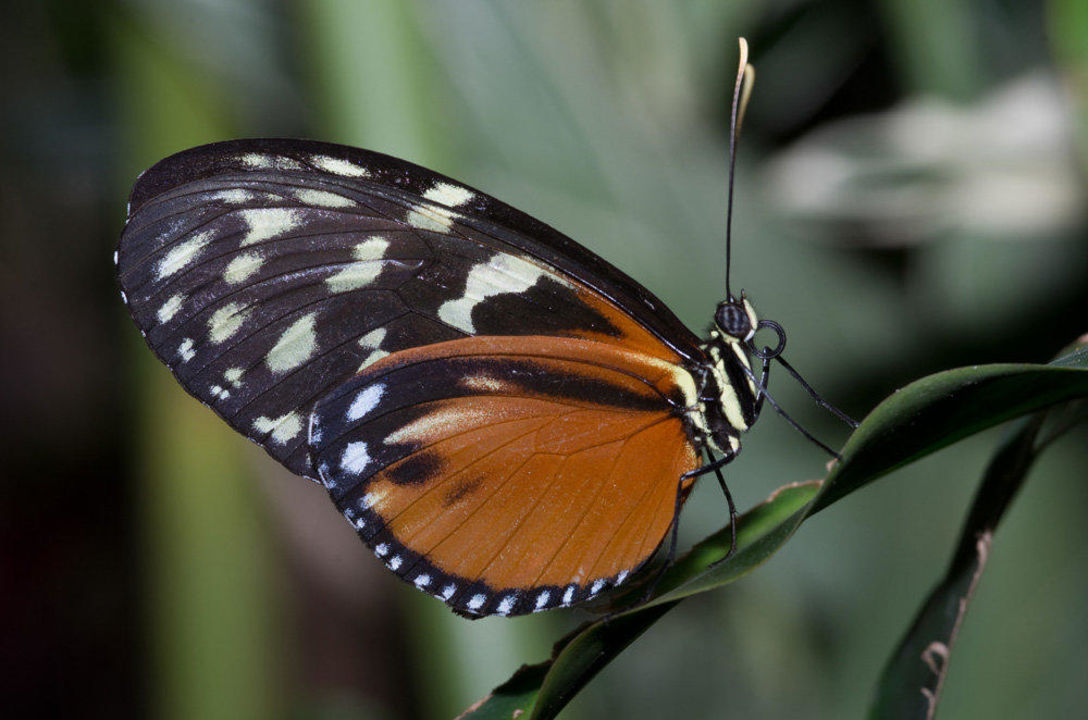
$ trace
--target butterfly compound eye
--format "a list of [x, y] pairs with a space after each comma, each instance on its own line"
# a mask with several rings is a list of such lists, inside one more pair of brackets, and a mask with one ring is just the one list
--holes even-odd
[[744, 308], [736, 303], [727, 303], [719, 304], [715, 316], [715, 322], [721, 331], [735, 338], [744, 339], [748, 336], [752, 328], [750, 319]]

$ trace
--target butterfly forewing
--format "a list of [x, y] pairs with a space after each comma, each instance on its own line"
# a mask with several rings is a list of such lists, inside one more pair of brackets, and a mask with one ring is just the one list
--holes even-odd
[[317, 403], [310, 430], [314, 464], [336, 503], [390, 570], [467, 614], [518, 614], [581, 601], [621, 582], [652, 555], [672, 523], [680, 476], [696, 466], [696, 455], [678, 413], [687, 401], [684, 371], [650, 356], [595, 341], [524, 336], [470, 338], [404, 351], [379, 361]]
[[401, 350], [477, 335], [565, 336], [621, 345], [673, 365], [696, 353], [694, 337], [655, 298], [614, 268], [549, 227], [481, 193], [404, 161], [343, 146], [292, 140], [232, 141], [194, 149], [164, 160], [142, 176], [132, 194], [128, 221], [118, 252], [118, 272], [125, 300], [149, 344], [189, 391], [296, 473], [314, 476], [305, 445], [305, 429], [314, 403], [372, 364]]

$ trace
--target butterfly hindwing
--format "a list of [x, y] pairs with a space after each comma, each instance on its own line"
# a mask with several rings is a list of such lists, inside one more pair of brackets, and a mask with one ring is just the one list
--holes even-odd
[[550, 228], [477, 191], [406, 162], [342, 146], [294, 140], [254, 140], [204, 146], [164, 160], [142, 176], [132, 194], [128, 220], [118, 253], [118, 272], [126, 302], [147, 341], [188, 390], [293, 471], [313, 477], [305, 445], [305, 427], [314, 404], [369, 365], [397, 351], [473, 336], [543, 335], [587, 339], [629, 347], [666, 362], [679, 363], [695, 344], [691, 334], [651, 295], [619, 271]]
[[653, 554], [673, 521], [678, 479], [696, 466], [696, 454], [681, 421], [682, 409], [691, 401], [690, 376], [679, 368], [646, 355], [595, 341], [526, 336], [469, 338], [403, 351], [374, 364], [319, 402], [313, 414], [310, 435], [313, 460], [334, 501], [387, 566], [403, 578], [467, 614], [519, 614], [582, 601], [622, 581]]

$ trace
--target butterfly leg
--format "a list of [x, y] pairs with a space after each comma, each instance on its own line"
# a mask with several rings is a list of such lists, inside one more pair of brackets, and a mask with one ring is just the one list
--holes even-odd
[[737, 513], [734, 501], [721, 473], [721, 468], [733, 460], [736, 453], [730, 453], [720, 458], [713, 459], [708, 464], [694, 470], [682, 474], [678, 479], [675, 498], [673, 520], [669, 533], [669, 543], [664, 562], [657, 570], [654, 578], [649, 584], [642, 598], [637, 604], [642, 605], [650, 600], [665, 572], [675, 561], [678, 544], [679, 518], [683, 500], [683, 490], [688, 480], [711, 472], [715, 472], [728, 504], [730, 516], [731, 538], [731, 547], [727, 555], [714, 563], [712, 567], [731, 557], [736, 549], [736, 535]]

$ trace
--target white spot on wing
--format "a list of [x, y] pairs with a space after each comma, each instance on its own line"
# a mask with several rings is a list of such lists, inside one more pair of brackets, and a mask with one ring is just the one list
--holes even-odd
[[248, 253], [237, 256], [228, 264], [224, 270], [223, 275], [225, 281], [230, 284], [238, 284], [244, 281], [255, 273], [263, 263], [261, 256], [255, 253]]
[[575, 589], [575, 585], [569, 585], [566, 589], [562, 598], [563, 605], [569, 605], [573, 600]]
[[389, 546], [385, 543], [381, 543], [374, 547], [374, 553], [379, 557], [386, 555], [389, 551]]
[[379, 236], [373, 236], [362, 242], [357, 244], [353, 249], [353, 257], [358, 260], [377, 260], [383, 258], [390, 243], [385, 237]]
[[361, 347], [375, 349], [379, 348], [387, 333], [387, 329], [382, 326], [371, 331], [359, 339], [358, 343]]
[[501, 599], [496, 609], [497, 614], [507, 616], [513, 609], [517, 597], [513, 595], [508, 595]]
[[493, 411], [470, 407], [460, 407], [455, 404], [435, 410], [397, 429], [386, 436], [384, 442], [389, 445], [406, 442], [427, 442], [447, 435], [456, 430], [484, 423], [490, 420], [498, 420]]
[[243, 368], [236, 367], [234, 368], [230, 368], [224, 371], [223, 378], [234, 387], [240, 387], [241, 383], [241, 379], [244, 373]]
[[248, 311], [239, 303], [228, 303], [215, 311], [207, 321], [209, 332], [209, 340], [214, 344], [222, 343], [235, 334], [241, 327], [248, 315]]
[[281, 170], [299, 170], [303, 169], [302, 165], [297, 161], [291, 158], [273, 155], [266, 155], [258, 153], [249, 153], [239, 158], [241, 162], [249, 168], [255, 170], [266, 170], [270, 169]]
[[442, 204], [451, 207], [457, 207], [466, 203], [475, 198], [474, 193], [465, 188], [447, 183], [439, 182], [431, 188], [424, 192], [423, 197], [428, 200]]
[[242, 164], [252, 169], [271, 169], [273, 166], [273, 157], [256, 153], [247, 153], [239, 158]]
[[416, 205], [406, 215], [406, 222], [416, 228], [443, 233], [447, 232], [452, 226], [455, 214], [447, 208], [422, 205]]
[[382, 383], [369, 386], [359, 393], [349, 408], [347, 414], [348, 421], [354, 421], [358, 420], [376, 408], [383, 394], [385, 387]]
[[298, 320], [286, 329], [269, 352], [265, 360], [267, 366], [274, 373], [282, 373], [298, 367], [307, 361], [317, 349], [317, 342], [315, 329], [316, 323], [316, 313], [311, 313]]
[[605, 585], [605, 581], [602, 579], [598, 579], [600, 580], [595, 581], [591, 587], [589, 592], [590, 596], [595, 595], [601, 591]]
[[624, 570], [618, 574], [616, 579], [615, 584], [618, 585], [622, 584], [629, 575], [628, 571]]
[[354, 206], [356, 203], [352, 200], [342, 195], [322, 190], [310, 189], [301, 189], [294, 194], [299, 201], [309, 205], [332, 208], [347, 207]]
[[522, 292], [533, 286], [546, 272], [534, 264], [510, 254], [500, 253], [486, 262], [474, 266], [469, 272], [463, 297], [443, 303], [438, 310], [439, 318], [450, 325], [469, 333], [475, 332], [471, 317], [474, 307], [489, 297], [501, 294]]
[[428, 586], [431, 582], [431, 576], [428, 574], [421, 574], [414, 579], [414, 583], [417, 588], [424, 588]]
[[358, 289], [366, 286], [373, 282], [379, 275], [383, 267], [380, 261], [389, 245], [388, 241], [381, 237], [373, 237], [357, 245], [353, 250], [353, 256], [359, 261], [345, 266], [340, 271], [326, 279], [326, 283], [331, 292], [343, 292]]
[[[361, 474], [369, 463], [371, 459], [368, 453], [367, 444], [361, 441], [348, 443], [341, 456], [340, 463], [341, 468], [346, 471], [355, 474]], [[367, 505], [364, 507], [371, 507]]]
[[471, 610], [477, 610], [482, 607], [486, 600], [486, 596], [483, 594], [476, 594], [466, 603], [467, 607]]
[[240, 244], [246, 246], [283, 235], [297, 227], [301, 221], [301, 215], [296, 209], [277, 207], [268, 208], [252, 208], [239, 211], [241, 217], [248, 229]]
[[316, 167], [327, 172], [348, 177], [368, 177], [372, 174], [367, 169], [363, 167], [342, 159], [325, 155], [317, 155], [310, 158], [310, 162]]
[[359, 502], [361, 509], [368, 509], [380, 503], [385, 497], [385, 491], [372, 491], [365, 494], [363, 498]]
[[459, 384], [466, 389], [471, 390], [485, 392], [500, 392], [509, 385], [494, 377], [480, 375], [463, 377]]
[[441, 591], [441, 597], [444, 601], [448, 601], [456, 592], [456, 588], [455, 584], [451, 583], [444, 586]]
[[252, 193], [241, 188], [232, 188], [215, 192], [210, 195], [208, 199], [217, 200], [232, 204], [239, 204], [253, 200], [257, 197]]
[[399, 569], [402, 563], [402, 558], [398, 555], [390, 559], [388, 566], [391, 570], [395, 571]]
[[386, 351], [381, 349], [380, 345], [384, 340], [387, 333], [386, 328], [380, 327], [368, 333], [358, 340], [359, 347], [365, 348], [373, 350], [364, 360], [356, 372], [361, 371], [378, 360], [390, 354]]
[[290, 412], [278, 418], [272, 419], [262, 415], [253, 421], [253, 429], [264, 434], [269, 434], [272, 441], [282, 445], [294, 438], [301, 432], [302, 426], [301, 418], [297, 412]]
[[187, 362], [195, 356], [194, 343], [193, 338], [184, 338], [178, 349], [178, 353], [182, 360], [182, 362]]
[[540, 610], [546, 606], [551, 596], [550, 591], [544, 590], [539, 593], [536, 599], [535, 604], [535, 609]]
[[186, 298], [184, 295], [179, 294], [171, 297], [163, 303], [156, 314], [157, 319], [160, 324], [165, 323], [172, 319], [180, 309]]
[[181, 270], [198, 256], [210, 242], [212, 235], [211, 231], [204, 231], [173, 247], [161, 258], [156, 267], [156, 279], [161, 280]]

